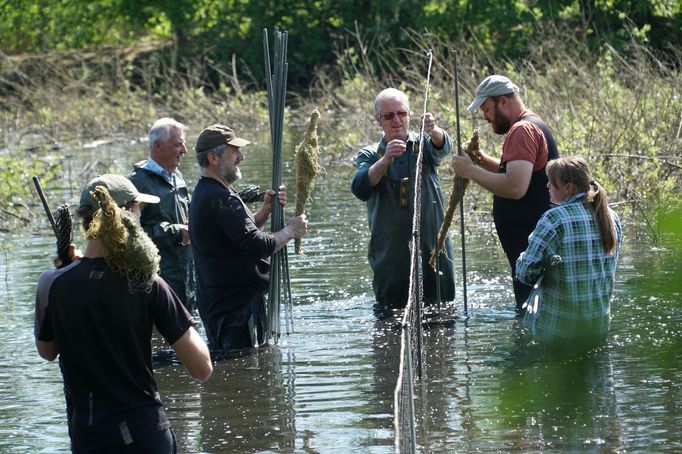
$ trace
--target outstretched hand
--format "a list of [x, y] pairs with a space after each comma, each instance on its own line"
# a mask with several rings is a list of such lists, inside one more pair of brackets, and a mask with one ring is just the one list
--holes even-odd
[[424, 123], [424, 130], [430, 137], [432, 141], [437, 148], [441, 148], [444, 143], [444, 133], [442, 129], [438, 126], [437, 126], [435, 117], [429, 112], [425, 112], [422, 116], [422, 119]]

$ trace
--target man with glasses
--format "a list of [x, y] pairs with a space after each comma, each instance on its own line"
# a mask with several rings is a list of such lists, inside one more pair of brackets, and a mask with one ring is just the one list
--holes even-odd
[[[419, 133], [409, 131], [410, 118], [409, 101], [405, 93], [394, 88], [389, 88], [380, 92], [375, 99], [375, 120], [384, 133], [379, 143], [368, 146], [359, 151], [356, 161], [356, 171], [351, 183], [351, 192], [367, 204], [370, 233], [368, 260], [374, 274], [373, 287], [376, 301], [374, 306], [375, 314], [381, 318], [390, 314], [392, 309], [404, 307], [407, 303], [410, 283], [410, 243], [412, 236], [412, 221], [414, 209], [414, 192], [416, 177], [416, 163], [420, 142]], [[452, 147], [451, 139], [445, 131], [436, 125], [433, 115], [427, 112], [423, 116], [424, 126], [422, 174], [421, 223], [420, 230], [424, 300], [428, 303], [435, 303], [440, 295], [441, 302], [454, 300], [454, 272], [452, 264], [453, 255], [451, 242], [447, 238], [445, 246], [446, 253], [439, 257], [439, 277], [429, 264], [429, 257], [437, 242], [438, 232], [444, 217], [443, 200], [437, 168], [445, 157], [451, 153]]]
[[516, 260], [528, 245], [528, 238], [542, 215], [550, 206], [547, 176], [545, 172], [547, 161], [558, 157], [556, 142], [549, 128], [540, 117], [526, 108], [519, 94], [519, 87], [506, 77], [499, 75], [492, 75], [484, 79], [477, 88], [473, 102], [467, 107], [471, 113], [479, 109], [496, 134], [505, 134], [501, 158], [494, 158], [481, 152], [477, 167], [466, 154], [453, 157], [453, 170], [457, 175], [473, 180], [493, 194], [493, 216], [497, 232], [511, 268], [517, 315], [533, 287], [515, 279]]

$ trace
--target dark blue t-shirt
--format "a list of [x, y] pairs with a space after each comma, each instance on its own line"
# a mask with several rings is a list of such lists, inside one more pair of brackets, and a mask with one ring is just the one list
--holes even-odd
[[121, 441], [121, 430], [129, 432], [133, 440], [145, 433], [166, 429], [170, 425], [164, 411], [152, 370], [151, 347], [152, 330], [154, 325], [169, 344], [175, 343], [195, 322], [165, 281], [156, 275], [150, 292], [129, 293], [127, 280], [112, 270], [102, 258], [84, 258], [63, 268], [44, 272], [39, 279], [36, 301], [35, 336], [38, 340], [57, 343], [59, 351], [59, 362], [63, 377], [72, 442], [88, 444], [106, 440]]
[[269, 260], [275, 249], [276, 243], [274, 236], [259, 229], [252, 214], [234, 189], [226, 187], [215, 179], [202, 177], [194, 188], [190, 210], [190, 238], [197, 274], [197, 300], [200, 313], [210, 341], [217, 340], [218, 332], [225, 321], [236, 316], [256, 293], [263, 293], [269, 286]]

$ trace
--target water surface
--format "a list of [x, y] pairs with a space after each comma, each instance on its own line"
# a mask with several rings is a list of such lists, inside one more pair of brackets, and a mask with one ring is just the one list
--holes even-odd
[[[441, 309], [445, 317], [436, 317], [424, 330], [424, 374], [417, 387], [415, 404], [419, 450], [428, 453], [524, 451], [590, 451], [673, 452], [682, 450], [680, 391], [682, 376], [679, 294], [665, 291], [671, 270], [667, 268], [672, 252], [626, 242], [621, 258], [613, 306], [613, 327], [606, 347], [581, 358], [566, 360], [538, 357], [526, 344], [512, 312], [513, 300], [506, 262], [489, 223], [477, 222], [467, 228], [467, 248], [469, 320], [462, 318], [460, 243], [459, 228], [455, 228], [458, 301]], [[365, 206], [347, 191], [352, 168], [335, 166], [319, 179], [308, 214], [310, 234], [303, 242], [305, 257], [289, 256], [295, 308], [295, 333], [258, 352], [217, 362], [212, 378], [203, 385], [189, 378], [181, 366], [160, 364], [155, 373], [178, 439], [180, 452], [228, 453], [233, 452], [357, 452], [388, 453], [394, 451], [393, 398], [400, 354], [400, 331], [396, 317], [378, 321], [372, 314], [371, 273], [366, 261], [367, 230]], [[34, 287], [40, 271], [51, 266], [54, 245], [45, 220], [7, 238], [13, 247], [0, 260], [0, 320], [4, 329], [0, 333], [0, 453], [68, 452], [62, 383], [57, 364], [43, 361], [35, 351], [32, 331]], [[51, 192], [53, 206], [65, 200], [76, 203], [80, 186], [96, 171], [127, 172], [134, 162], [145, 157], [144, 143], [73, 150], [65, 165], [67, 183]], [[266, 135], [249, 147], [243, 166], [244, 182], [270, 186], [268, 143]], [[192, 188], [198, 175], [191, 151], [181, 166]], [[285, 182], [293, 188], [291, 156], [284, 169]]]

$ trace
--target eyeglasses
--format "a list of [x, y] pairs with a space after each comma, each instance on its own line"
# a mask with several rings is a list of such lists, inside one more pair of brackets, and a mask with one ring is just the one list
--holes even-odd
[[395, 112], [389, 112], [379, 113], [380, 117], [386, 120], [393, 120], [393, 119], [397, 114], [400, 119], [405, 118], [409, 115], [409, 111], [399, 111]]

